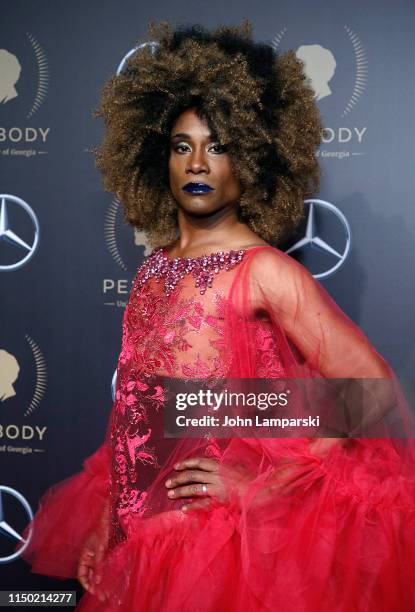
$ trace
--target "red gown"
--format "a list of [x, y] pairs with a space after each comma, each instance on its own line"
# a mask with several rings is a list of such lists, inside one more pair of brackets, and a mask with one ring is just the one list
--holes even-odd
[[[106, 543], [106, 552], [99, 571], [101, 578], [98, 589], [103, 600], [87, 592], [82, 598], [78, 610], [194, 612], [252, 612], [259, 611], [300, 612], [407, 612], [415, 610], [415, 501], [413, 420], [391, 368], [304, 267], [274, 247], [263, 246], [190, 260], [169, 258], [164, 248], [154, 250], [137, 272], [125, 312], [115, 400], [104, 444], [85, 462], [83, 471], [46, 491], [32, 525], [32, 538], [24, 554], [33, 571], [59, 577], [76, 577], [78, 558], [91, 530], [96, 530]], [[386, 409], [378, 392], [364, 415], [366, 436], [343, 438], [326, 447], [311, 437], [164, 438], [163, 431], [164, 379], [203, 379], [216, 378], [343, 378], [387, 379], [394, 395], [393, 410]], [[183, 500], [168, 500], [164, 483], [177, 460], [195, 456], [216, 457], [221, 468], [241, 465], [250, 476], [242, 492], [229, 487], [227, 502], [214, 501], [207, 509], [181, 511]]]

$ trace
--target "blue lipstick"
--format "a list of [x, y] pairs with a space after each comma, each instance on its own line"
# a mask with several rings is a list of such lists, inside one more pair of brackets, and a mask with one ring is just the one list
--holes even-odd
[[182, 189], [188, 193], [195, 195], [200, 195], [208, 193], [215, 189], [204, 183], [192, 182], [188, 182]]

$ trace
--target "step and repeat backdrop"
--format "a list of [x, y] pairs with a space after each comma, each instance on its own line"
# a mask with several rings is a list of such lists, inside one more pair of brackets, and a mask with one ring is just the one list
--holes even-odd
[[79, 470], [83, 460], [101, 444], [112, 404], [112, 387], [121, 337], [121, 318], [136, 269], [150, 251], [143, 235], [123, 223], [120, 202], [104, 191], [90, 149], [99, 144], [104, 125], [91, 117], [105, 80], [121, 69], [127, 56], [146, 40], [148, 22], [197, 23], [210, 27], [251, 19], [255, 40], [271, 42], [277, 51], [293, 49], [305, 65], [325, 127], [319, 154], [323, 175], [320, 193], [305, 203], [306, 218], [291, 243], [282, 247], [304, 263], [403, 378], [412, 376], [415, 368], [414, 317], [415, 224], [413, 143], [415, 138], [415, 95], [413, 22], [415, 11], [413, 2], [378, 0], [330, 3], [319, 1], [211, 2], [108, 0], [1, 2], [0, 43], [0, 558], [0, 586], [4, 589], [63, 588], [60, 581], [32, 574], [14, 549], [45, 488]]

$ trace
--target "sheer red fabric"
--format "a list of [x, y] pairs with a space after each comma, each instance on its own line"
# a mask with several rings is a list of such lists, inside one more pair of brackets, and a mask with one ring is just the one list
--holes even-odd
[[[274, 247], [248, 248], [240, 262], [215, 274], [212, 285], [201, 295], [191, 274], [184, 274], [168, 296], [156, 271], [161, 258], [167, 268], [172, 264], [164, 250], [156, 250], [138, 270], [124, 315], [122, 345], [119, 359], [116, 395], [105, 442], [86, 463], [83, 471], [45, 493], [33, 523], [33, 537], [24, 555], [36, 572], [62, 577], [76, 576], [77, 560], [90, 532], [95, 529], [106, 544], [106, 553], [99, 569], [98, 597], [86, 592], [79, 605], [80, 610], [212, 611], [363, 612], [415, 609], [415, 593], [412, 576], [415, 559], [415, 470], [414, 421], [392, 369], [305, 268]], [[164, 438], [163, 411], [167, 378], [186, 379], [246, 378], [277, 379], [344, 379], [341, 409], [347, 416], [348, 432], [317, 430], [306, 437]], [[169, 500], [164, 483], [178, 460], [193, 456], [216, 458], [226, 492], [224, 500], [212, 499], [207, 507], [181, 512], [183, 500]], [[241, 479], [229, 478], [237, 470]], [[365, 436], [349, 437], [358, 430]]]

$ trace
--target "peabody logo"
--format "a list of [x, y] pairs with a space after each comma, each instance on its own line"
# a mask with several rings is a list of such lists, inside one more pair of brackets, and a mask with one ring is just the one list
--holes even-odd
[[47, 141], [50, 131], [49, 127], [18, 125], [23, 117], [27, 120], [36, 115], [46, 98], [49, 85], [49, 70], [47, 58], [41, 45], [34, 35], [28, 32], [23, 39], [8, 38], [7, 32], [2, 32], [2, 39], [3, 48], [0, 49], [0, 122], [0, 144], [7, 145], [0, 150], [0, 154], [4, 156], [11, 156], [30, 157], [48, 152], [42, 147]]
[[[123, 272], [127, 272], [132, 269], [135, 272], [142, 258], [148, 256], [152, 250], [148, 242], [144, 232], [133, 229], [123, 221], [121, 203], [115, 198], [108, 207], [105, 222], [105, 239], [108, 250], [115, 262]], [[130, 281], [125, 278], [105, 278], [103, 281], [103, 293], [106, 298], [109, 297], [111, 301], [105, 301], [105, 305], [125, 307], [126, 301], [130, 286]]]
[[[357, 33], [349, 25], [344, 25], [341, 32], [331, 31], [320, 36], [327, 42], [315, 42], [296, 46], [294, 41], [288, 40], [287, 27], [283, 28], [274, 38], [272, 42], [273, 47], [278, 50], [283, 43], [290, 48], [296, 48], [296, 56], [303, 62], [305, 74], [308, 78], [309, 84], [314, 91], [314, 97], [324, 115], [334, 114], [333, 119], [336, 115], [343, 119], [349, 116], [360, 100], [367, 86], [368, 70], [368, 63], [366, 51]], [[365, 154], [358, 148], [352, 151], [344, 148], [350, 145], [359, 147], [363, 142], [368, 126], [339, 125], [335, 127], [325, 126], [322, 135], [322, 144], [342, 144], [343, 150], [334, 151], [325, 149], [318, 151], [317, 156], [342, 159], [356, 155]]]
[[329, 277], [336, 273], [345, 262], [349, 254], [351, 246], [351, 233], [350, 226], [345, 216], [337, 207], [330, 203], [319, 199], [309, 199], [304, 202], [307, 208], [305, 223], [305, 230], [300, 238], [296, 235], [296, 242], [284, 251], [288, 254], [298, 251], [302, 254], [309, 255], [309, 250], [319, 253], [318, 261], [309, 261], [307, 267], [312, 268], [318, 267], [321, 271], [313, 272], [313, 276], [318, 279]]
[[39, 241], [39, 223], [36, 215], [31, 207], [23, 200], [17, 196], [6, 194], [0, 194], [0, 271], [13, 271], [25, 265], [31, 260], [37, 249]]
[[[5, 564], [10, 563], [19, 558], [27, 547], [32, 537], [32, 528], [29, 529], [25, 539], [22, 534], [27, 524], [33, 520], [33, 513], [30, 505], [24, 496], [16, 490], [8, 486], [0, 485], [0, 564]], [[17, 551], [15, 550], [18, 545], [20, 546]]]

